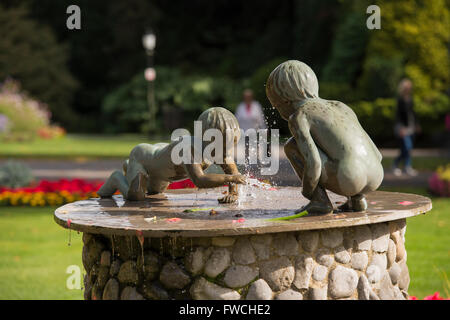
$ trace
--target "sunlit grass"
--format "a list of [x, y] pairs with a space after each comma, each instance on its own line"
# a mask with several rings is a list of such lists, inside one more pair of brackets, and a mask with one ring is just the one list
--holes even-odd
[[68, 247], [69, 231], [63, 229], [53, 221], [53, 214], [54, 208], [50, 207], [36, 208], [8, 208], [2, 207], [0, 211], [0, 299], [82, 299], [82, 290], [70, 290], [66, 288], [66, 279], [70, 275], [66, 273], [66, 268], [70, 265], [78, 265], [83, 273], [83, 268], [81, 260], [81, 252], [82, 246], [81, 235], [71, 231], [71, 245]]
[[0, 157], [5, 158], [9, 157], [18, 158], [75, 158], [77, 157], [98, 158], [124, 157], [128, 156], [132, 148], [140, 143], [152, 143], [165, 141], [165, 139], [151, 139], [144, 136], [132, 135], [102, 136], [100, 135], [68, 135], [62, 138], [49, 140], [37, 139], [32, 141], [20, 142], [10, 142], [0, 141]]

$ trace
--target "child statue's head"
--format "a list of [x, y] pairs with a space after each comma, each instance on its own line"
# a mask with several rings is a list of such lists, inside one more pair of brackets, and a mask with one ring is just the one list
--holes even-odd
[[224, 147], [226, 147], [226, 139], [232, 139], [233, 144], [237, 144], [240, 138], [241, 134], [239, 124], [236, 118], [233, 113], [226, 109], [221, 107], [214, 107], [206, 110], [199, 116], [198, 121], [202, 121], [202, 134], [208, 129], [215, 129], [219, 130], [223, 138]]
[[281, 116], [286, 120], [296, 111], [296, 109], [293, 104], [309, 98], [318, 98], [318, 81], [316, 76], [312, 69], [306, 64], [296, 60], [290, 60], [281, 64], [274, 69], [269, 76], [266, 85], [266, 94], [272, 105], [274, 107], [278, 110]]

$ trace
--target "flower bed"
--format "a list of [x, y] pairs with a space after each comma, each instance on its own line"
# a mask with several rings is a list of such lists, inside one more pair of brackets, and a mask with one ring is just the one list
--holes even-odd
[[[441, 297], [439, 292], [436, 292], [432, 295], [430, 295], [423, 298], [423, 300], [450, 300], [450, 298], [445, 298]], [[409, 296], [409, 300], [421, 300], [414, 296]]]
[[58, 138], [65, 135], [65, 130], [58, 126], [50, 124], [51, 114], [45, 104], [26, 95], [21, 89], [19, 82], [9, 79], [0, 85], [0, 139], [8, 141], [25, 141], [32, 140], [38, 136], [43, 139], [49, 139]]
[[444, 167], [445, 166], [440, 166], [432, 176], [430, 177], [429, 181], [429, 185], [430, 191], [434, 194], [438, 196], [445, 197], [450, 197], [450, 164], [448, 164]]
[[63, 180], [53, 181], [42, 180], [37, 185], [21, 188], [10, 189], [10, 188], [0, 188], [0, 205], [4, 205], [18, 206], [22, 205], [27, 206], [44, 206], [48, 205], [55, 206], [79, 200], [86, 199], [97, 196], [96, 192], [102, 184], [102, 182], [89, 182], [78, 179], [69, 180], [61, 179]]
[[[59, 206], [63, 204], [95, 197], [98, 197], [97, 192], [103, 183], [102, 181], [91, 182], [79, 179], [70, 180], [62, 179], [57, 181], [41, 180], [38, 184], [22, 188], [8, 188], [0, 187], [0, 206]], [[190, 179], [174, 182], [169, 185], [169, 189], [195, 188], [195, 186]]]

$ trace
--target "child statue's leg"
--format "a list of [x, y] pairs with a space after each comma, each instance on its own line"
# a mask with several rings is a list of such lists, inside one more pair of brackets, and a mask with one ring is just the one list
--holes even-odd
[[305, 211], [311, 214], [328, 214], [333, 212], [333, 206], [324, 188], [320, 186], [317, 186], [308, 204], [300, 209], [295, 211], [295, 213], [299, 213]]
[[129, 187], [126, 193], [123, 193], [124, 197], [128, 200], [136, 201], [145, 199], [149, 177], [144, 167], [140, 163], [135, 161], [129, 160], [128, 165], [127, 163], [126, 177]]
[[97, 193], [100, 197], [104, 198], [106, 197], [110, 197], [118, 190], [124, 195], [126, 195], [128, 191], [129, 187], [127, 180], [121, 171], [117, 170], [110, 175], [110, 176], [107, 180], [98, 191]]
[[[331, 202], [325, 190], [322, 186], [318, 185], [310, 199], [310, 203], [302, 208], [295, 212], [298, 213], [306, 210], [310, 213], [325, 214], [330, 213], [334, 210]], [[284, 147], [285, 153], [299, 178], [302, 179], [304, 169], [302, 156], [298, 150], [296, 143], [294, 138], [290, 138]]]

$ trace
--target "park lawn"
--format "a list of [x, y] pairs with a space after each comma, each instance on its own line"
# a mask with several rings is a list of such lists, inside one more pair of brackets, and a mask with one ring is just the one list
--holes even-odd
[[[416, 170], [423, 171], [434, 171], [440, 166], [444, 166], [450, 163], [450, 158], [444, 157], [414, 157], [412, 161], [412, 165]], [[383, 168], [384, 167], [386, 171], [386, 169], [391, 170], [394, 159], [390, 157], [386, 157], [382, 159]]]
[[56, 224], [53, 220], [52, 214], [55, 208], [51, 207], [34, 208], [30, 207], [0, 207], [0, 299], [83, 299], [82, 290], [70, 290], [66, 288], [66, 279], [70, 275], [66, 273], [66, 268], [71, 265], [79, 265], [82, 274], [84, 270], [82, 265], [81, 256], [82, 244], [81, 235], [71, 230], [71, 245], [68, 247], [69, 232]]
[[[82, 246], [81, 235], [71, 231], [72, 241], [68, 247], [69, 231], [63, 229], [54, 222], [52, 214], [55, 208], [50, 207], [36, 208], [4, 207], [0, 209], [0, 299], [82, 299], [82, 290], [68, 290], [65, 285], [67, 277], [66, 268], [70, 265], [78, 265], [83, 270], [81, 259], [81, 250]], [[409, 218], [407, 226], [406, 241], [408, 256], [408, 262], [411, 278], [409, 294], [422, 298], [439, 290], [443, 296], [449, 297], [449, 282], [444, 279], [450, 274], [450, 253], [448, 244], [450, 243], [450, 199], [440, 198], [433, 198], [433, 210], [425, 215]], [[404, 191], [425, 194], [425, 189], [412, 189]], [[393, 192], [399, 190], [390, 188]]]
[[438, 198], [433, 198], [433, 210], [426, 214], [408, 219], [407, 224], [406, 238], [407, 262], [410, 272], [411, 281], [409, 289], [409, 294], [422, 298], [427, 295], [433, 294], [435, 291], [439, 291], [441, 295], [450, 298], [450, 283], [448, 278], [450, 274], [450, 199]]
[[158, 138], [152, 139], [137, 135], [118, 135], [112, 136], [90, 135], [68, 135], [61, 138], [48, 140], [38, 139], [32, 141], [20, 142], [10, 142], [0, 141], [0, 158], [78, 158], [115, 158], [119, 157], [122, 158], [128, 156], [133, 147], [140, 143], [147, 143], [164, 142], [165, 139], [159, 140]]

